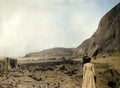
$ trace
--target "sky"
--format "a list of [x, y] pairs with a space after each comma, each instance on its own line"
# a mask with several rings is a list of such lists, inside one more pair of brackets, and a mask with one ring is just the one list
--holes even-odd
[[80, 45], [84, 40], [92, 36], [92, 35], [97, 29], [100, 19], [111, 9], [117, 4], [120, 2], [119, 0], [0, 0], [0, 56], [11, 56], [9, 57], [18, 56], [23, 56], [28, 53], [33, 52], [38, 52], [43, 50], [46, 49], [57, 47], [63, 47], [67, 48], [76, 47]]

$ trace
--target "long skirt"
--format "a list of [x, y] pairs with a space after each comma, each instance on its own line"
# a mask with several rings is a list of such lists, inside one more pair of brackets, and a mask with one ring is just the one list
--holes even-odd
[[82, 88], [96, 88], [95, 83], [94, 76], [92, 71], [87, 71], [83, 79]]

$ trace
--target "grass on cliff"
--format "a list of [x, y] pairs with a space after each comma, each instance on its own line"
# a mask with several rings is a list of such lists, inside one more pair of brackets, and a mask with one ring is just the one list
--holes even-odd
[[103, 58], [97, 58], [97, 59], [92, 61], [95, 65], [96, 72], [97, 76], [98, 79], [96, 80], [98, 81], [97, 84], [99, 86], [103, 86], [103, 88], [120, 88], [120, 56], [118, 55], [114, 56], [111, 56]]

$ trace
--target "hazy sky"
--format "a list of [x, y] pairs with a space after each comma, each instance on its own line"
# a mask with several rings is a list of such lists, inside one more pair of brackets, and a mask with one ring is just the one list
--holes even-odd
[[57, 47], [76, 47], [82, 43], [82, 41], [90, 37], [96, 30], [98, 26], [98, 24], [102, 16], [112, 8], [118, 3], [119, 3], [119, 0], [0, 0], [0, 56], [22, 56], [30, 52], [35, 52], [50, 48]]

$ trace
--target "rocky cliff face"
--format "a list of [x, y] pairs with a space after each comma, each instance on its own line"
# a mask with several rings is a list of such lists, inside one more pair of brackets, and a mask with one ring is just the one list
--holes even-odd
[[74, 56], [81, 56], [86, 53], [90, 56], [97, 56], [105, 54], [109, 55], [117, 52], [120, 53], [120, 3], [117, 5], [112, 9], [104, 16], [103, 17], [100, 22], [97, 30], [92, 36], [92, 37], [84, 41], [81, 45], [77, 47], [76, 51], [74, 52]]

